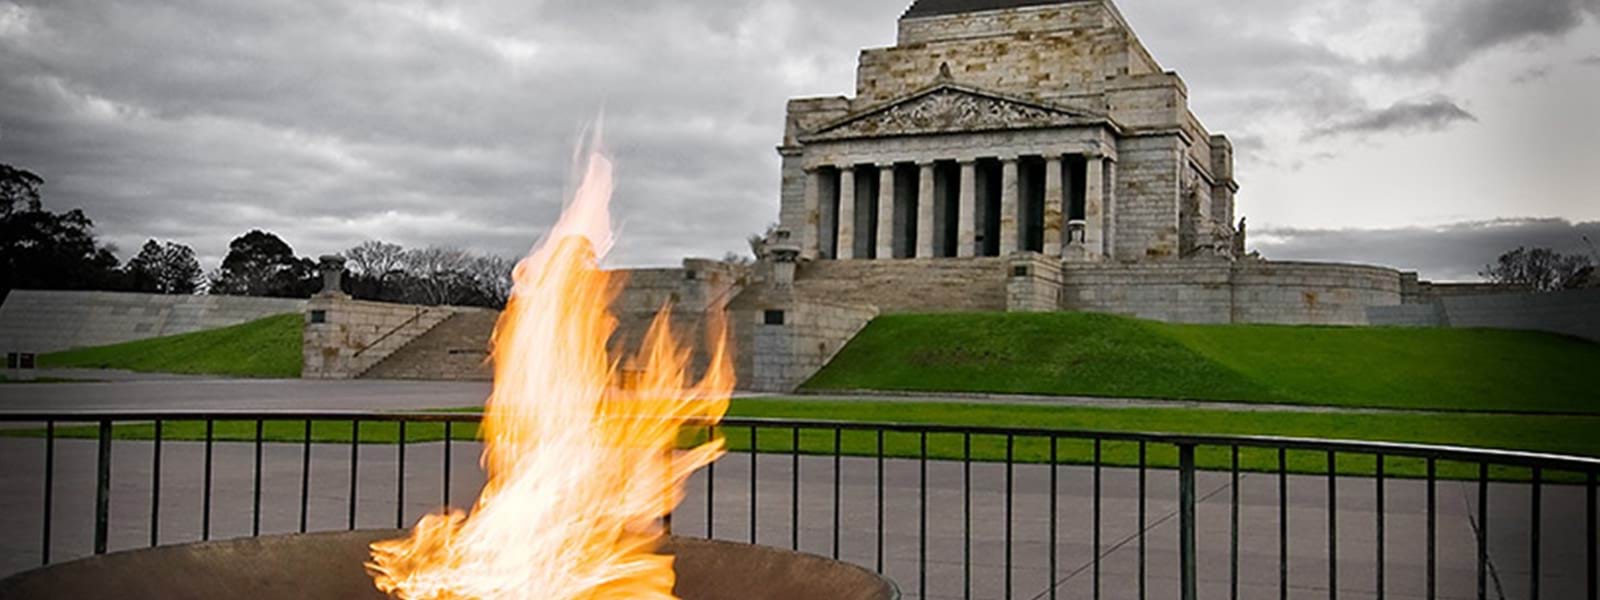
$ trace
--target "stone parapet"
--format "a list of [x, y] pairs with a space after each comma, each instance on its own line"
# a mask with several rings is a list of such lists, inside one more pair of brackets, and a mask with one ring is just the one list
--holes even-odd
[[307, 302], [302, 299], [207, 295], [166, 295], [112, 292], [12, 290], [0, 308], [0, 352], [47, 353], [74, 348], [106, 345], [231, 326], [277, 315], [302, 312]]
[[362, 376], [367, 371], [401, 348], [457, 313], [484, 310], [458, 307], [429, 307], [354, 300], [342, 295], [315, 296], [306, 306], [302, 351], [303, 358], [302, 377], [308, 379], [350, 379]]
[[1059, 310], [1062, 287], [1062, 268], [1060, 259], [1036, 253], [1021, 253], [1010, 256], [1008, 268], [1007, 291], [1007, 312], [1050, 312]]
[[729, 316], [733, 339], [737, 384], [740, 389], [770, 392], [791, 392], [821, 369], [862, 329], [879, 313], [873, 306], [787, 297], [779, 298], [757, 294], [750, 298], [742, 298], [729, 307]]
[[1368, 306], [1400, 305], [1400, 273], [1387, 268], [1329, 263], [1246, 261], [1171, 261], [1140, 263], [1065, 264], [1061, 309], [1111, 313], [1170, 322], [1365, 325]]

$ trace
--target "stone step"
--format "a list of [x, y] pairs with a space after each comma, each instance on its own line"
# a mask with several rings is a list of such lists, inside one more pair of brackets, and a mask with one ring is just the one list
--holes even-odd
[[488, 361], [489, 342], [498, 314], [492, 311], [458, 312], [397, 350], [362, 375], [366, 379], [461, 380], [489, 380], [493, 376]]

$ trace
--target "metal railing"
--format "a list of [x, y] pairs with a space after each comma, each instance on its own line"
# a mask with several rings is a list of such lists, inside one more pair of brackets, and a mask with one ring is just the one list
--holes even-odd
[[[1325, 573], [1312, 574], [1329, 599], [1341, 597], [1342, 566], [1372, 567], [1362, 590], [1381, 598], [1403, 578], [1419, 578], [1423, 597], [1440, 597], [1439, 488], [1447, 484], [1477, 496], [1466, 512], [1475, 552], [1476, 598], [1506, 597], [1508, 586], [1537, 600], [1543, 579], [1565, 578], [1569, 597], [1597, 598], [1597, 481], [1600, 458], [1408, 444], [1286, 438], [733, 418], [695, 432], [697, 439], [720, 435], [732, 451], [691, 480], [691, 497], [666, 524], [678, 534], [730, 538], [817, 552], [893, 573], [907, 594], [924, 599], [930, 590], [930, 567], [961, 587], [961, 597], [1056, 598], [1068, 580], [1100, 599], [1105, 585], [1104, 560], [1133, 546], [1138, 596], [1200, 598], [1199, 508], [1227, 509], [1207, 530], [1227, 529], [1226, 543], [1207, 537], [1218, 558], [1227, 553], [1227, 575], [1207, 581], [1216, 598], [1273, 595], [1260, 585], [1241, 592], [1241, 554], [1276, 554], [1275, 597], [1304, 596], [1291, 577], [1307, 577], [1307, 568], [1291, 568], [1292, 550], [1321, 534]], [[107, 553], [111, 531], [114, 446], [149, 443], [148, 546], [162, 544], [163, 448], [198, 446], [202, 457], [200, 539], [212, 538], [215, 457], [219, 444], [250, 453], [250, 536], [262, 534], [264, 447], [298, 465], [298, 532], [310, 530], [314, 447], [348, 446], [345, 528], [357, 528], [364, 448], [392, 447], [394, 528], [407, 526], [407, 486], [420, 473], [439, 477], [440, 505], [452, 502], [452, 463], [480, 415], [454, 413], [292, 412], [0, 412], [0, 441], [15, 449], [42, 437], [41, 563], [51, 563], [59, 448], [69, 438], [88, 438], [94, 448], [93, 554]], [[1491, 549], [1491, 507], [1491, 487], [1526, 500], [1526, 528], [1509, 532], [1524, 540], [1525, 582], [1506, 581], [1495, 569]], [[1421, 534], [1426, 542], [1420, 572], [1392, 553], [1394, 520], [1404, 516], [1389, 494], [1400, 486], [1423, 493], [1422, 530], [1405, 533], [1406, 543]], [[1584, 506], [1558, 515], [1566, 540], [1555, 554], [1580, 557], [1583, 566], [1553, 574], [1543, 563], [1549, 490]], [[1316, 486], [1325, 520], [1321, 532], [1291, 534], [1291, 478], [1299, 489]], [[1125, 501], [1106, 502], [1108, 483], [1134, 486], [1134, 533], [1110, 539], [1107, 508], [1126, 509]], [[1276, 517], [1242, 521], [1241, 479], [1261, 475], [1275, 488], [1274, 503], [1256, 503]], [[1340, 528], [1352, 527], [1351, 515], [1369, 515], [1372, 543], [1341, 545]], [[1150, 498], [1170, 502], [1152, 488], [1152, 474], [1177, 485], [1172, 507], [1152, 521]], [[1150, 551], [1177, 554], [1157, 580], [1176, 589], [1166, 596], [1151, 588]], [[1088, 522], [1068, 521], [1062, 496], [1088, 491]], [[408, 468], [406, 448], [425, 444], [440, 451], [440, 463]], [[974, 550], [975, 543], [989, 543], [976, 529], [999, 525], [999, 558]], [[1000, 593], [975, 592], [976, 570], [998, 571]], [[1348, 498], [1354, 485], [1371, 490], [1348, 515], [1340, 513], [1341, 489]], [[930, 535], [930, 525], [953, 528], [959, 503], [961, 554], [955, 554], [955, 535]], [[1063, 548], [1087, 539], [1089, 556], [1063, 565]], [[1176, 538], [1152, 549], [1151, 538], [1169, 520], [1176, 520]], [[997, 487], [975, 486], [975, 468], [1001, 479]], [[885, 546], [890, 537], [915, 541], [915, 552]], [[1042, 586], [1018, 590], [1022, 575], [1045, 581]], [[1080, 480], [1072, 491], [1062, 487], [1064, 472]], [[826, 532], [821, 541], [802, 542], [806, 531]], [[1220, 486], [1202, 496], [1200, 477]], [[719, 476], [746, 480], [718, 488]], [[1043, 555], [1014, 552], [1018, 545], [1039, 549]], [[930, 486], [930, 463], [944, 482]], [[1034, 510], [1019, 516], [1019, 497]], [[1241, 531], [1257, 541], [1242, 549]], [[1023, 470], [1032, 489], [1019, 492]], [[1276, 527], [1271, 543], [1258, 533]], [[741, 513], [718, 520], [718, 509]], [[986, 522], [979, 513], [991, 514], [1002, 523]], [[40, 430], [17, 428], [33, 422]]]

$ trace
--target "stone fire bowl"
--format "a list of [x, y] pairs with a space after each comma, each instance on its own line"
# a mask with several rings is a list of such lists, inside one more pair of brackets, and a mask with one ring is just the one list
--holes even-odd
[[[45, 567], [0, 580], [0, 600], [98, 599], [102, 598], [172, 600], [384, 599], [364, 569], [370, 542], [404, 536], [404, 531], [362, 531], [292, 535], [190, 544], [114, 553]], [[669, 538], [662, 551], [676, 556], [677, 584], [674, 591], [682, 600], [897, 600], [900, 594], [892, 582], [860, 567], [811, 555], [751, 545], [686, 538]]]

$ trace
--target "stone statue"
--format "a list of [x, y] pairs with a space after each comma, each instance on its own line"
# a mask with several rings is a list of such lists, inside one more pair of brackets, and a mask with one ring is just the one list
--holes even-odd
[[1240, 258], [1246, 257], [1246, 219], [1242, 215], [1233, 236], [1233, 252], [1235, 257]]

